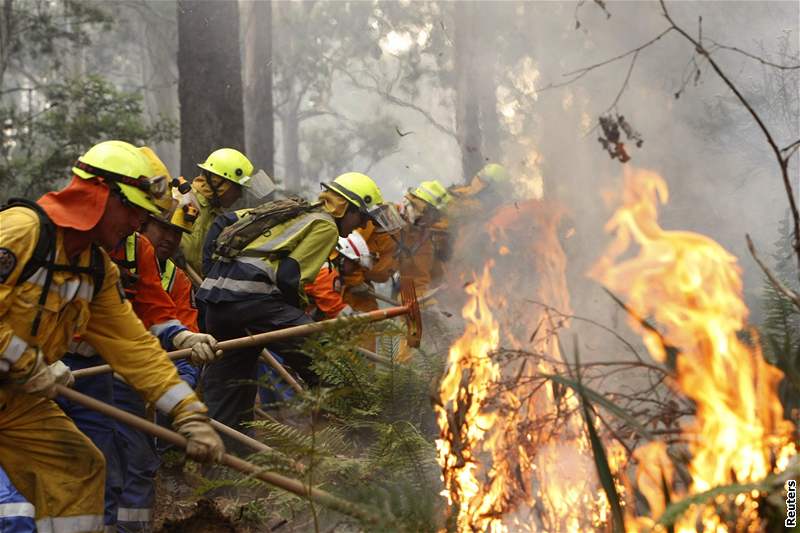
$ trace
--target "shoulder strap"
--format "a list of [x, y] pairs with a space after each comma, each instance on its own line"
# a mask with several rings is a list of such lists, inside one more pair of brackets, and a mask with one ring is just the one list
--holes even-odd
[[243, 254], [248, 245], [260, 236], [270, 234], [272, 228], [302, 214], [310, 212], [319, 208], [320, 204], [311, 204], [301, 197], [290, 196], [284, 199], [269, 202], [248, 210], [239, 217], [237, 221], [229, 225], [222, 230], [216, 240], [214, 252], [214, 259], [233, 259]]
[[11, 198], [0, 210], [1, 211], [14, 207], [24, 207], [35, 212], [38, 216], [40, 230], [38, 239], [31, 257], [23, 267], [19, 281], [28, 279], [43, 266], [47, 271], [38, 303], [38, 309], [31, 328], [31, 337], [37, 337], [43, 307], [46, 301], [52, 282], [53, 272], [58, 271], [63, 271], [79, 273], [90, 273], [94, 281], [94, 298], [101, 288], [105, 276], [102, 253], [98, 247], [92, 245], [92, 259], [89, 267], [79, 267], [71, 265], [60, 265], [55, 263], [56, 233], [56, 226], [39, 204], [29, 200], [20, 198]]
[[29, 278], [42, 266], [46, 267], [51, 259], [49, 256], [55, 251], [56, 234], [56, 230], [55, 226], [46, 213], [37, 203], [23, 198], [11, 198], [0, 210], [5, 210], [14, 207], [24, 207], [33, 211], [37, 214], [39, 221], [40, 233], [33, 254], [23, 268], [19, 280], [24, 280]]

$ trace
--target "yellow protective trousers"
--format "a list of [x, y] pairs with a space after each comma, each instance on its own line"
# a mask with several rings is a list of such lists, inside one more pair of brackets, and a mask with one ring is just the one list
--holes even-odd
[[105, 461], [100, 452], [53, 401], [0, 387], [0, 463], [17, 489], [35, 508], [35, 518], [39, 533], [103, 532]]

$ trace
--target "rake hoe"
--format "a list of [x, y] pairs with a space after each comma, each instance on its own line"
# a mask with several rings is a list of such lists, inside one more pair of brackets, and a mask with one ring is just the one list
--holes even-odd
[[[343, 324], [354, 323], [359, 321], [370, 322], [377, 322], [401, 316], [406, 317], [407, 332], [406, 336], [409, 346], [418, 347], [421, 341], [422, 329], [422, 324], [419, 305], [413, 283], [409, 281], [401, 283], [402, 305], [358, 314], [343, 318], [332, 319], [239, 338], [220, 342], [217, 345], [218, 349], [225, 351], [253, 347], [262, 347], [273, 342], [285, 339], [312, 335]], [[114, 371], [110, 365], [100, 365], [94, 367], [73, 371], [73, 377], [78, 378], [106, 373]], [[192, 353], [190, 348], [170, 352], [166, 355], [172, 360], [189, 357]]]

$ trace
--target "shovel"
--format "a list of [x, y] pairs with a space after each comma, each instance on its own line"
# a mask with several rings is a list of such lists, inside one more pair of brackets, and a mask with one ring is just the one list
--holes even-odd
[[[422, 331], [422, 325], [419, 307], [413, 284], [410, 280], [408, 283], [401, 283], [401, 294], [403, 305], [358, 314], [342, 318], [333, 319], [312, 323], [220, 342], [216, 345], [219, 350], [233, 350], [252, 347], [261, 347], [279, 340], [311, 335], [339, 325], [361, 321], [370, 322], [376, 322], [400, 316], [406, 316], [407, 334], [407, 341], [410, 347], [418, 347], [421, 339]], [[101, 365], [75, 371], [71, 374], [76, 378], [91, 376], [114, 371], [110, 365]], [[173, 360], [189, 357], [192, 349], [187, 348], [167, 353], [168, 357]]]
[[[254, 464], [227, 453], [225, 453], [219, 463], [276, 487], [329, 508], [356, 518], [368, 524], [379, 524], [382, 520], [380, 516], [372, 511], [322, 490], [306, 485], [298, 480], [267, 471]], [[187, 439], [178, 433], [61, 385], [56, 385], [57, 393], [64, 398], [117, 420], [145, 433], [163, 440], [183, 449], [187, 447]]]

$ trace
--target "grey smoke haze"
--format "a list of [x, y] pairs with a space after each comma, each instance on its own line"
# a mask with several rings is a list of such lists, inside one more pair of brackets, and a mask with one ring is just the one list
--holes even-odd
[[[483, 15], [473, 36], [478, 46], [522, 30], [526, 38], [510, 38], [498, 62], [497, 85], [505, 86], [523, 71], [522, 61], [506, 62], [506, 57], [527, 55], [536, 72], [535, 92], [528, 95], [515, 119], [521, 122], [521, 134], [502, 133], [503, 163], [516, 173], [533, 173], [524, 156], [536, 149], [546, 197], [556, 197], [571, 207], [578, 232], [570, 249], [574, 307], [582, 300], [598, 298], [581, 276], [602, 249], [605, 239], [601, 229], [610, 212], [599, 192], [620, 190], [621, 165], [603, 152], [596, 139], [598, 131], [586, 132], [616, 98], [630, 65], [629, 58], [601, 67], [566, 87], [540, 90], [564, 80], [563, 74], [619, 55], [652, 39], [667, 26], [656, 2], [608, 2], [610, 17], [594, 3], [559, 2], [477, 3]], [[709, 235], [739, 257], [743, 268], [748, 306], [757, 316], [761, 277], [745, 248], [744, 234], [749, 231], [764, 256], [770, 252], [787, 205], [776, 165], [760, 132], [707, 65], [701, 64], [702, 73], [696, 84], [689, 63], [694, 54], [688, 42], [672, 33], [639, 54], [627, 87], [615, 108], [645, 137], [642, 149], [631, 148], [631, 165], [657, 171], [668, 181], [671, 197], [660, 218], [666, 228], [694, 230]], [[351, 166], [356, 170], [369, 169], [391, 200], [399, 200], [404, 190], [423, 179], [437, 178], [448, 184], [461, 180], [461, 156], [454, 138], [438, 131], [419, 111], [394, 105], [372, 92], [356, 89], [345, 75], [334, 74], [329, 105], [335, 112], [354, 121], [379, 117], [412, 134], [399, 139], [395, 151], [379, 161], [356, 157]], [[701, 15], [703, 39], [740, 48], [785, 64], [793, 60], [778, 56], [783, 42], [797, 59], [800, 8], [797, 2], [673, 2], [668, 5], [676, 20], [696, 36]], [[145, 40], [131, 43], [130, 57], [106, 57], [102, 37], [87, 61], [108, 70], [112, 64], [127, 86], [149, 86], [146, 102], [151, 113], [164, 112], [177, 117], [175, 65], [152, 51], [152, 45], [173, 54], [177, 42], [174, 16], [166, 2], [151, 3], [158, 15], [134, 24], [132, 33]], [[782, 101], [775, 83], [781, 74], [739, 54], [719, 50], [714, 57], [764, 116], [782, 146], [800, 137], [798, 122], [798, 70], [783, 72], [788, 91]], [[389, 79], [410, 54], [386, 39], [391, 30], [402, 37], [406, 31], [415, 42], [421, 30], [444, 33], [443, 55], [452, 54], [453, 31], [452, 4], [412, 3], [405, 9], [426, 9], [434, 14], [431, 27], [421, 28], [401, 21], [393, 26], [377, 25], [373, 30], [383, 38], [383, 55], [371, 64], [383, 79]], [[412, 103], [446, 126], [455, 128], [453, 93], [422, 80]], [[323, 117], [304, 123], [300, 131], [301, 158], [309, 159], [309, 142], [315, 132], [337, 127], [337, 117]], [[313, 40], [333, 30], [331, 21], [303, 33], [292, 33], [291, 28], [275, 31], [298, 40]], [[477, 76], [492, 75], [491, 54], [477, 54], [472, 67]], [[276, 122], [276, 176], [284, 171], [280, 122]], [[178, 152], [176, 143], [158, 147], [176, 172]], [[318, 179], [332, 176], [306, 176], [308, 191], [315, 191]], [[674, 96], [686, 77], [691, 78], [678, 100]], [[525, 21], [522, 28], [500, 24], [510, 20]], [[501, 87], [498, 91], [498, 110], [506, 98]], [[434, 69], [437, 64], [423, 54], [422, 62]], [[286, 43], [276, 40], [273, 47], [276, 55]]]

